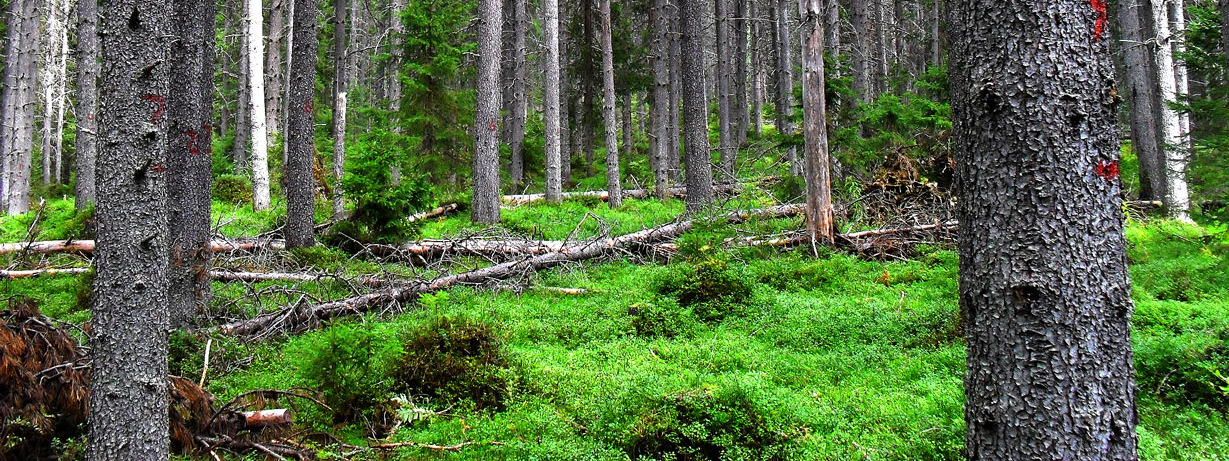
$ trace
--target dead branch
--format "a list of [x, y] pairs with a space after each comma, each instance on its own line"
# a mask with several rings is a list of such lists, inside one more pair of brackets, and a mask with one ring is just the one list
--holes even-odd
[[[92, 253], [95, 248], [95, 240], [55, 240], [53, 241], [41, 241], [0, 244], [0, 255], [24, 251], [29, 254], [45, 254], [67, 252]], [[284, 241], [265, 239], [240, 239], [238, 240], [215, 240], [211, 242], [213, 251], [218, 252], [252, 251], [261, 249], [280, 250], [285, 249]]]
[[[546, 200], [545, 194], [519, 194], [501, 196], [501, 201], [507, 206], [513, 207]], [[604, 190], [590, 191], [568, 192], [562, 194], [563, 199], [593, 197], [606, 202], [609, 198], [609, 192]], [[749, 183], [725, 183], [714, 185], [714, 192], [726, 194], [738, 192]], [[655, 192], [653, 189], [631, 189], [622, 191], [623, 197], [641, 199], [653, 197]], [[667, 197], [682, 197], [686, 195], [686, 187], [674, 187], [667, 189]], [[748, 184], [758, 184], [775, 181], [776, 177], [768, 177]]]
[[455, 203], [452, 203], [427, 211], [415, 214], [407, 218], [407, 222], [414, 222], [441, 216], [455, 211], [459, 208], [459, 204]]

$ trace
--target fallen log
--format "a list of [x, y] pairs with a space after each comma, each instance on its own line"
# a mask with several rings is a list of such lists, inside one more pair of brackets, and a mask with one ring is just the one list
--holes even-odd
[[[366, 294], [313, 306], [306, 305], [290, 306], [277, 311], [264, 313], [250, 319], [235, 321], [216, 328], [223, 333], [230, 335], [253, 335], [284, 327], [298, 331], [315, 325], [322, 321], [346, 315], [362, 313], [387, 304], [412, 301], [421, 295], [460, 285], [476, 285], [547, 269], [570, 262], [578, 262], [640, 247], [652, 248], [654, 244], [678, 237], [694, 227], [695, 220], [688, 219], [617, 237], [592, 240], [552, 252], [502, 263], [471, 271], [438, 278], [434, 280]], [[778, 207], [728, 214], [725, 219], [743, 219], [747, 216], [758, 215], [774, 216], [798, 206], [786, 205]]]
[[[95, 240], [55, 240], [53, 241], [41, 241], [0, 244], [0, 255], [25, 251], [32, 254], [45, 254], [67, 252], [92, 253], [95, 248]], [[225, 252], [246, 251], [262, 249], [282, 250], [286, 248], [283, 240], [261, 239], [239, 239], [237, 240], [213, 240], [211, 245], [214, 252]]]
[[[329, 279], [335, 279], [375, 288], [379, 288], [397, 285], [406, 285], [409, 281], [369, 276], [350, 278], [332, 274], [308, 273], [262, 272], [241, 272], [225, 270], [211, 270], [210, 275], [212, 280], [226, 283], [233, 282], [258, 282], [271, 281], [294, 282], [312, 282]], [[13, 279], [60, 275], [78, 275], [91, 271], [91, 268], [63, 268], [61, 269], [22, 270], [0, 270], [0, 279]]]
[[274, 409], [242, 412], [245, 422], [248, 427], [261, 427], [274, 425], [289, 424], [293, 422], [293, 413], [290, 409]]
[[423, 212], [417, 213], [407, 218], [407, 222], [414, 222], [441, 216], [455, 211], [460, 208], [458, 203], [452, 203]]
[[[518, 206], [546, 200], [544, 192], [537, 194], [528, 194], [506, 195], [501, 197], [501, 202], [509, 206]], [[562, 198], [567, 199], [591, 197], [604, 201], [609, 201], [609, 192], [604, 190], [584, 191], [562, 193]], [[622, 191], [623, 198], [634, 198], [641, 199], [653, 197], [655, 193], [655, 189], [630, 189]], [[714, 184], [714, 193], [731, 193], [739, 191], [744, 187], [745, 183]], [[686, 187], [672, 187], [667, 189], [667, 197], [677, 198], [686, 196]]]
[[[876, 238], [887, 237], [926, 231], [955, 231], [959, 225], [954, 221], [901, 228], [880, 229], [840, 234], [835, 235], [835, 241], [837, 245], [851, 248], [855, 250], [863, 251], [873, 247]], [[806, 232], [798, 231], [793, 231], [765, 236], [749, 236], [724, 239], [723, 246], [738, 245], [748, 247], [757, 247], [764, 246], [788, 248], [810, 244], [810, 237]], [[674, 243], [660, 243], [655, 248], [664, 251], [677, 251], [680, 247]]]

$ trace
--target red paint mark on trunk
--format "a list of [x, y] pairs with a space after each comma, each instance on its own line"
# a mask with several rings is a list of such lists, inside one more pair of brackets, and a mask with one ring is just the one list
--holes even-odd
[[200, 149], [196, 146], [197, 132], [194, 130], [185, 131], [185, 135], [188, 137], [187, 148], [190, 153], [194, 155], [200, 155]]
[[309, 114], [313, 113], [314, 109], [313, 105], [311, 101], [308, 101], [304, 103], [303, 108], [304, 113], [308, 113]]
[[1096, 166], [1095, 171], [1097, 175], [1107, 180], [1112, 180], [1118, 178], [1120, 174], [1120, 170], [1118, 162], [1111, 162], [1103, 161]]
[[491, 121], [490, 124], [490, 131], [497, 131], [497, 125], [495, 121]]
[[1098, 41], [1102, 39], [1107, 21], [1107, 16], [1108, 6], [1106, 0], [1090, 0], [1093, 9], [1098, 15], [1094, 27], [1094, 41]]
[[167, 171], [166, 167], [160, 164], [153, 164], [148, 168], [152, 171], [160, 173]]
[[140, 96], [141, 100], [155, 103], [156, 108], [151, 118], [151, 122], [157, 123], [164, 111], [165, 107], [165, 97], [160, 95], [150, 94], [144, 94]]

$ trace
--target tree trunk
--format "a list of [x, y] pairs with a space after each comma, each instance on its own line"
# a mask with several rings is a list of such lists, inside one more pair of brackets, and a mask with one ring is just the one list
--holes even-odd
[[871, 45], [874, 55], [874, 67], [872, 81], [872, 90], [871, 101], [886, 92], [888, 68], [888, 47], [886, 32], [888, 19], [884, 2], [886, 0], [870, 0], [872, 3], [874, 32]]
[[657, 0], [651, 13], [654, 30], [654, 52], [653, 67], [654, 75], [652, 121], [653, 132], [650, 140], [653, 144], [653, 159], [656, 197], [664, 200], [669, 184], [668, 172], [670, 149], [668, 125], [671, 118], [668, 114], [670, 109], [669, 96], [670, 73], [669, 68], [669, 29], [667, 0]]
[[63, 64], [63, 59], [67, 46], [67, 37], [65, 33], [65, 18], [67, 10], [60, 0], [47, 1], [46, 27], [42, 36], [45, 40], [41, 76], [43, 93], [42, 98], [43, 111], [42, 116], [42, 184], [45, 186], [58, 181], [58, 164], [62, 157], [57, 149], [61, 139], [60, 126], [57, 122], [57, 115], [60, 111], [63, 103], [63, 93], [65, 85], [66, 70]]
[[[694, 192], [686, 196], [686, 210], [690, 213], [697, 213], [713, 201], [711, 155], [709, 150], [707, 101], [705, 93], [706, 86], [701, 72], [683, 80], [683, 90], [684, 129], [686, 157], [686, 183], [688, 190]], [[681, 58], [681, 68], [686, 69], [705, 69], [705, 62], [703, 43], [703, 0], [680, 0]]]
[[853, 31], [853, 42], [851, 48], [852, 68], [853, 72], [852, 89], [860, 102], [867, 103], [873, 99], [871, 87], [870, 68], [870, 58], [872, 51], [868, 43], [868, 36], [871, 32], [869, 19], [870, 7], [869, 2], [874, 2], [878, 0], [852, 0], [850, 10], [851, 23]]
[[314, 95], [316, 68], [318, 57], [318, 24], [317, 17], [320, 6], [318, 0], [294, 0], [291, 7], [293, 11], [290, 41], [296, 45], [290, 47], [290, 64], [287, 100], [289, 109], [286, 113], [287, 125], [285, 147], [287, 159], [283, 171], [287, 209], [284, 233], [288, 249], [314, 246], [314, 214], [315, 186], [313, 167], [316, 154], [314, 144]]
[[669, 83], [667, 103], [667, 149], [663, 158], [667, 161], [666, 165], [669, 183], [677, 183], [681, 176], [681, 163], [680, 154], [681, 138], [680, 133], [681, 115], [682, 82], [683, 72], [681, 66], [680, 20], [678, 6], [678, 0], [669, 0], [670, 6], [668, 10], [668, 26], [670, 32], [668, 36], [668, 51]]
[[620, 118], [621, 126], [622, 142], [621, 155], [625, 158], [630, 159], [633, 152], [635, 134], [633, 130], [633, 123], [632, 121], [633, 113], [632, 109], [634, 104], [632, 92], [627, 92], [621, 97], [622, 103], [620, 106], [621, 114]]
[[733, 57], [730, 45], [731, 41], [729, 36], [730, 22], [730, 16], [727, 10], [729, 0], [715, 0], [716, 42], [717, 66], [717, 82], [719, 137], [719, 148], [720, 170], [727, 174], [731, 173], [734, 159], [735, 139], [733, 132], [735, 125], [731, 119], [732, 115]]
[[[251, 95], [248, 82], [250, 71], [249, 60], [247, 56], [249, 41], [245, 20], [242, 31], [240, 33], [240, 38], [238, 71], [236, 119], [234, 138], [232, 149], [235, 168], [235, 174], [247, 176], [252, 172], [253, 166], [250, 161], [249, 148], [252, 131], [249, 121]], [[239, 0], [245, 4], [251, 0]], [[243, 16], [246, 18], [246, 8]]]
[[[1225, 59], [1229, 62], [1229, 0], [1217, 0], [1217, 6], [1221, 22], [1222, 46], [1225, 51]], [[1229, 71], [1229, 65], [1225, 68]]]
[[603, 83], [603, 113], [605, 133], [607, 178], [607, 184], [609, 195], [608, 205], [612, 208], [616, 208], [622, 205], [622, 190], [620, 177], [618, 135], [615, 107], [616, 103], [614, 73], [612, 35], [612, 14], [609, 0], [600, 0], [602, 61]]
[[802, 50], [803, 72], [802, 78], [804, 115], [803, 127], [805, 142], [805, 172], [807, 204], [808, 230], [813, 245], [828, 245], [832, 243], [834, 229], [826, 122], [824, 62], [823, 58], [824, 24], [826, 17], [821, 0], [800, 0], [800, 16], [802, 20]]
[[61, 25], [58, 36], [59, 50], [57, 54], [57, 93], [55, 99], [56, 108], [54, 142], [54, 149], [55, 153], [53, 175], [58, 179], [54, 180], [60, 184], [69, 184], [71, 180], [68, 170], [65, 164], [67, 160], [63, 150], [66, 106], [68, 105], [68, 73], [67, 69], [69, 50], [68, 23], [71, 6], [66, 2], [61, 5]]
[[526, 0], [511, 0], [513, 4], [513, 11], [515, 15], [512, 59], [513, 59], [512, 73], [510, 122], [506, 128], [509, 133], [509, 145], [511, 153], [511, 162], [510, 173], [512, 181], [516, 185], [524, 184], [524, 142], [525, 138], [528, 108], [528, 99], [526, 90], [528, 82], [528, 74], [526, 38], [526, 32], [529, 26]]
[[120, 0], [108, 2], [101, 16], [100, 31], [102, 61], [107, 63], [100, 77], [99, 164], [107, 166], [97, 170], [97, 242], [93, 288], [89, 430], [87, 459], [92, 461], [115, 460], [166, 460], [169, 456], [167, 369], [168, 332], [168, 270], [170, 249], [166, 168], [167, 129], [166, 98], [170, 89], [168, 51], [174, 33], [170, 23], [171, 5], [161, 0]]
[[168, 142], [166, 147], [168, 200], [176, 205], [169, 210], [170, 247], [169, 288], [169, 309], [172, 328], [182, 328], [191, 324], [198, 313], [203, 312], [212, 294], [208, 275], [212, 254], [211, 239], [212, 139], [214, 44], [216, 37], [213, 23], [194, 19], [216, 17], [216, 4], [211, 0], [176, 0], [171, 21], [177, 37], [170, 49], [170, 75], [177, 88], [167, 96]]
[[[1188, 76], [1188, 71], [1185, 60], [1187, 35], [1186, 30], [1185, 8], [1183, 0], [1170, 0], [1168, 4], [1168, 19], [1171, 24], [1171, 33], [1174, 38], [1170, 40], [1172, 51], [1175, 57], [1174, 63], [1175, 85], [1176, 94], [1179, 101], [1185, 101], [1190, 95]], [[1180, 147], [1183, 152], [1183, 157], [1188, 160], [1193, 146], [1193, 141], [1191, 137], [1191, 123], [1189, 111], [1178, 111]]]
[[576, 137], [571, 120], [577, 112], [574, 108], [575, 101], [571, 96], [571, 82], [568, 69], [568, 46], [569, 40], [567, 27], [568, 22], [565, 10], [558, 10], [559, 21], [557, 25], [558, 39], [558, 52], [560, 93], [560, 116], [559, 120], [561, 133], [560, 150], [560, 185], [561, 189], [571, 182], [571, 157], [577, 143], [575, 141]]
[[263, 56], [264, 45], [262, 0], [247, 0], [248, 25], [247, 29], [248, 75], [247, 82], [249, 89], [249, 108], [248, 121], [251, 127], [251, 156], [253, 176], [253, 192], [254, 210], [259, 211], [268, 210], [271, 204], [268, 162], [268, 135], [266, 122]]
[[350, 8], [348, 0], [334, 0], [334, 10], [333, 65], [334, 69], [333, 84], [333, 115], [332, 119], [333, 153], [332, 171], [334, 181], [332, 203], [333, 219], [339, 220], [344, 218], [344, 200], [343, 183], [346, 152], [346, 118], [350, 62], [349, 51], [350, 38], [347, 33], [350, 25], [350, 19], [348, 15]]
[[498, 116], [501, 91], [499, 87], [501, 49], [500, 42], [502, 23], [502, 0], [479, 0], [478, 75], [474, 126], [475, 148], [473, 163], [473, 199], [471, 216], [474, 223], [496, 223], [500, 221], [499, 200], [499, 175]]
[[1119, 145], [1108, 38], [1103, 29], [1105, 11], [1080, 0], [1033, 0], [1013, 3], [985, 0], [950, 3], [951, 80], [960, 226], [960, 302], [968, 345], [966, 386], [966, 453], [969, 460], [1038, 459], [1087, 460], [1134, 460], [1137, 445], [1134, 375], [1129, 323], [1132, 309], [1126, 263], [1120, 183], [1118, 175]]
[[734, 62], [733, 75], [733, 98], [732, 102], [735, 143], [736, 149], [745, 145], [750, 124], [747, 92], [748, 70], [747, 60], [748, 56], [747, 44], [748, 40], [748, 0], [733, 0], [735, 5], [733, 22], [734, 32], [732, 37], [734, 46], [731, 51]]
[[97, 127], [96, 114], [98, 107], [98, 76], [100, 68], [98, 60], [99, 49], [97, 0], [78, 0], [78, 30], [76, 134], [75, 145], [76, 168], [75, 207], [78, 212], [85, 210], [95, 201], [96, 194], [95, 181], [95, 169], [97, 154]]
[[[781, 136], [788, 137], [793, 135], [792, 121], [794, 117], [793, 80], [793, 69], [791, 53], [792, 41], [790, 37], [789, 13], [790, 9], [789, 0], [778, 0], [776, 10], [777, 56], [777, 77], [776, 126]], [[787, 152], [787, 158], [790, 168], [790, 174], [796, 176], [800, 173], [795, 147], [789, 146]]]
[[266, 84], [266, 126], [271, 138], [278, 133], [282, 132], [283, 84], [284, 78], [283, 55], [283, 49], [286, 38], [287, 0], [270, 0], [269, 15], [268, 45], [267, 49], [265, 70]]
[[35, 97], [39, 48], [41, 41], [39, 35], [40, 1], [10, 1], [6, 43], [4, 84], [0, 92], [0, 121], [4, 121], [0, 139], [0, 205], [7, 214], [14, 215], [26, 212], [29, 207], [29, 187], [34, 128]]
[[1149, 47], [1142, 45], [1148, 37], [1152, 37], [1152, 32], [1146, 25], [1151, 13], [1142, 2], [1135, 0], [1122, 0], [1116, 9], [1122, 37], [1119, 47], [1122, 52], [1125, 76], [1122, 93], [1128, 101], [1131, 138], [1131, 144], [1140, 164], [1140, 199], [1145, 200], [1161, 200], [1165, 195], [1165, 177], [1161, 145], [1158, 139], [1159, 130], [1156, 117], [1157, 87], [1156, 74], [1152, 69], [1154, 62]]
[[566, 134], [562, 131], [561, 124], [562, 120], [560, 94], [561, 89], [560, 75], [559, 22], [558, 0], [543, 0], [544, 18], [543, 29], [546, 52], [545, 63], [544, 102], [545, 174], [547, 200], [553, 203], [561, 202], [562, 184], [561, 165], [562, 143]]
[[1172, 0], [1149, 0], [1157, 41], [1154, 51], [1155, 68], [1157, 72], [1158, 86], [1158, 100], [1154, 106], [1158, 113], [1159, 127], [1164, 156], [1164, 171], [1166, 184], [1164, 201], [1166, 212], [1172, 217], [1183, 220], [1189, 220], [1189, 194], [1186, 179], [1187, 152], [1182, 135], [1180, 118], [1177, 110], [1170, 105], [1178, 102], [1175, 67], [1169, 22], [1168, 3]]
[[762, 136], [763, 116], [763, 101], [764, 95], [762, 67], [762, 56], [761, 51], [763, 30], [762, 23], [762, 10], [759, 6], [759, 1], [751, 0], [749, 4], [750, 28], [750, 71], [752, 83], [751, 88], [751, 126], [750, 130], [757, 138]]

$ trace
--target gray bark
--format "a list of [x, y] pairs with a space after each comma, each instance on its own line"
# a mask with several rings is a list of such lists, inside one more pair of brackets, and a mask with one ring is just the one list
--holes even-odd
[[728, 174], [732, 169], [734, 157], [736, 139], [733, 132], [736, 125], [732, 119], [733, 60], [729, 34], [731, 20], [727, 3], [731, 0], [714, 0], [714, 8], [716, 24], [717, 86], [718, 110], [720, 169]]
[[0, 206], [8, 215], [22, 214], [29, 209], [30, 174], [34, 129], [36, 75], [40, 41], [39, 33], [40, 1], [10, 1], [5, 58], [4, 86], [0, 91], [0, 122], [3, 126], [0, 137]]
[[212, 137], [214, 49], [215, 34], [213, 22], [195, 19], [216, 17], [216, 4], [211, 0], [176, 0], [174, 4], [172, 22], [177, 39], [170, 48], [170, 74], [177, 87], [167, 95], [168, 141], [166, 148], [168, 200], [176, 206], [169, 208], [170, 247], [169, 286], [169, 308], [172, 328], [183, 328], [190, 325], [199, 313], [203, 312], [211, 296], [209, 272], [212, 254], [210, 213], [212, 181]]
[[1178, 111], [1171, 105], [1178, 102], [1179, 94], [1171, 40], [1173, 39], [1169, 25], [1169, 17], [1168, 4], [1173, 0], [1150, 0], [1156, 43], [1153, 54], [1157, 76], [1159, 101], [1153, 106], [1157, 109], [1160, 133], [1160, 140], [1163, 144], [1164, 171], [1166, 183], [1166, 194], [1163, 200], [1166, 212], [1172, 217], [1189, 221], [1189, 194], [1186, 180], [1187, 152], [1182, 134], [1181, 121]]
[[66, 20], [67, 10], [62, 1], [52, 0], [47, 2], [46, 27], [41, 35], [45, 42], [41, 72], [42, 100], [42, 128], [41, 133], [42, 149], [42, 184], [45, 186], [58, 181], [60, 164], [62, 157], [60, 150], [62, 146], [62, 118], [67, 74], [64, 60], [67, 50]]
[[870, 58], [872, 51], [868, 43], [868, 36], [871, 32], [869, 19], [870, 7], [868, 3], [877, 0], [851, 0], [850, 15], [853, 32], [853, 41], [851, 45], [852, 70], [853, 72], [852, 89], [856, 94], [857, 98], [863, 103], [870, 102], [873, 98], [871, 87], [870, 66]]
[[670, 73], [668, 65], [669, 57], [669, 30], [667, 0], [656, 0], [654, 10], [652, 11], [654, 31], [654, 58], [653, 62], [654, 76], [652, 119], [653, 132], [650, 140], [654, 146], [652, 150], [655, 179], [655, 191], [657, 199], [664, 199], [669, 185], [668, 171], [670, 150], [668, 124], [671, 118], [668, 114], [670, 109], [669, 96]]
[[249, 113], [247, 117], [251, 129], [250, 133], [253, 194], [253, 206], [256, 211], [268, 210], [271, 206], [270, 185], [270, 177], [268, 165], [268, 131], [266, 125], [264, 63], [263, 57], [264, 45], [262, 0], [247, 0], [247, 26], [245, 30], [248, 39], [247, 44], [248, 71], [246, 80], [249, 93], [248, 103]]
[[283, 47], [286, 40], [286, 26], [287, 10], [286, 5], [289, 0], [270, 0], [269, 15], [268, 44], [265, 57], [266, 61], [265, 70], [266, 108], [266, 126], [271, 138], [282, 131], [283, 88], [282, 84], [284, 80], [283, 53]]
[[608, 201], [610, 208], [616, 208], [622, 205], [622, 189], [620, 179], [618, 135], [615, 106], [616, 106], [614, 73], [610, 0], [600, 0], [602, 62], [603, 84], [603, 113], [605, 133], [607, 178], [607, 185], [610, 196]]
[[102, 69], [99, 88], [101, 105], [98, 118], [100, 138], [97, 177], [95, 275], [93, 287], [89, 429], [87, 459], [91, 461], [128, 460], [164, 460], [169, 458], [167, 366], [169, 318], [168, 303], [169, 230], [166, 167], [167, 125], [166, 100], [169, 90], [169, 46], [173, 33], [170, 22], [171, 4], [161, 0], [114, 0], [106, 3], [100, 22]]
[[571, 182], [571, 157], [576, 145], [576, 133], [572, 128], [572, 118], [577, 112], [574, 108], [575, 101], [571, 96], [571, 81], [568, 70], [568, 47], [569, 39], [567, 27], [568, 22], [565, 10], [559, 10], [558, 35], [559, 58], [560, 106], [560, 128], [561, 132], [560, 153], [560, 175], [561, 189]]
[[315, 157], [314, 136], [314, 95], [316, 68], [318, 57], [318, 16], [320, 6], [318, 0], [294, 0], [292, 4], [293, 14], [290, 39], [295, 45], [291, 47], [290, 65], [287, 101], [289, 109], [286, 113], [287, 128], [285, 145], [287, 160], [283, 170], [283, 181], [287, 204], [285, 235], [287, 249], [314, 246], [314, 217], [315, 183], [313, 165]]
[[632, 119], [633, 97], [632, 93], [628, 92], [622, 95], [621, 99], [622, 103], [620, 106], [621, 114], [620, 118], [622, 139], [621, 155], [625, 158], [630, 159], [633, 151], [635, 132], [634, 134]]
[[832, 243], [834, 227], [826, 120], [824, 63], [823, 54], [825, 12], [821, 0], [799, 0], [800, 16], [802, 23], [802, 86], [804, 118], [803, 127], [805, 142], [805, 180], [806, 186], [808, 233], [813, 245]]
[[[793, 132], [792, 122], [794, 115], [793, 82], [793, 68], [791, 54], [792, 41], [790, 37], [789, 12], [791, 8], [788, 0], [778, 0], [776, 7], [777, 73], [776, 127], [782, 136], [791, 136]], [[790, 175], [799, 175], [799, 168], [795, 148], [790, 146], [787, 151], [787, 160], [790, 166]]]
[[[707, 101], [703, 74], [698, 73], [691, 78], [684, 79], [682, 86], [685, 147], [686, 153], [686, 186], [691, 193], [686, 196], [686, 210], [690, 213], [698, 212], [712, 202], [712, 164], [709, 150]], [[703, 46], [703, 0], [680, 0], [681, 58], [681, 66], [685, 69], [705, 69], [705, 60]]]
[[98, 60], [99, 49], [97, 0], [78, 0], [77, 101], [77, 130], [75, 142], [76, 167], [75, 204], [76, 211], [83, 211], [95, 201], [96, 194], [95, 181], [95, 169], [97, 154], [97, 136], [98, 130], [96, 116], [98, 105], [98, 77], [100, 68]]
[[1226, 60], [1229, 61], [1229, 0], [1217, 0], [1217, 7], [1221, 21], [1222, 45]]
[[733, 78], [733, 95], [732, 104], [735, 141], [736, 147], [742, 147], [746, 142], [750, 124], [748, 99], [747, 95], [748, 67], [747, 63], [748, 55], [747, 45], [748, 39], [748, 0], [733, 0], [735, 4], [734, 18], [732, 23], [734, 28], [733, 39], [734, 46], [731, 51], [731, 55], [734, 61]]
[[667, 103], [667, 149], [663, 158], [668, 161], [666, 166], [669, 182], [677, 182], [681, 176], [681, 163], [680, 152], [681, 141], [680, 128], [681, 124], [680, 111], [682, 85], [681, 81], [683, 72], [681, 68], [681, 48], [678, 0], [669, 0], [668, 19], [670, 32], [668, 36], [669, 50], [669, 83]]
[[751, 20], [750, 45], [751, 102], [750, 114], [751, 131], [757, 138], [762, 135], [763, 117], [763, 103], [764, 95], [762, 65], [762, 55], [761, 51], [763, 30], [761, 9], [758, 1], [752, 0], [749, 4], [749, 15]]
[[1150, 12], [1140, 0], [1122, 0], [1116, 9], [1122, 39], [1118, 41], [1123, 57], [1125, 79], [1122, 92], [1129, 106], [1129, 117], [1131, 136], [1131, 144], [1140, 164], [1140, 200], [1161, 200], [1165, 194], [1165, 179], [1161, 146], [1158, 137], [1159, 130], [1156, 117], [1157, 87], [1150, 48], [1143, 45], [1146, 39], [1151, 38], [1151, 31], [1148, 26]]
[[476, 106], [474, 125], [473, 192], [471, 218], [474, 223], [496, 223], [500, 220], [499, 199], [499, 139], [498, 116], [501, 94], [499, 86], [501, 49], [500, 39], [502, 26], [502, 0], [479, 0], [478, 20], [479, 20]]
[[351, 38], [348, 34], [350, 25], [349, 11], [350, 7], [348, 0], [334, 0], [334, 11], [333, 63], [334, 67], [332, 108], [333, 112], [332, 128], [333, 142], [333, 154], [332, 169], [334, 181], [332, 203], [333, 219], [340, 219], [344, 217], [344, 194], [343, 181], [345, 168], [348, 89], [350, 78], [351, 61], [348, 50]]
[[1081, 0], [1033, 0], [1007, 3], [991, 0], [950, 3], [951, 77], [960, 228], [960, 302], [968, 345], [966, 388], [967, 458], [981, 460], [1135, 460], [1137, 446], [1134, 375], [1129, 323], [1132, 311], [1126, 262], [1120, 182], [1117, 176], [1119, 146], [1108, 37], [1097, 38], [1093, 32], [1097, 13]]
[[515, 17], [513, 23], [512, 78], [510, 92], [511, 102], [509, 123], [507, 127], [511, 157], [510, 173], [513, 184], [519, 185], [524, 182], [524, 144], [528, 107], [528, 99], [526, 91], [528, 80], [528, 73], [526, 39], [526, 32], [529, 26], [528, 15], [526, 9], [526, 0], [511, 0]]
[[236, 174], [251, 176], [251, 167], [248, 152], [251, 129], [249, 121], [250, 113], [250, 91], [247, 84], [250, 60], [247, 58], [248, 40], [246, 32], [240, 32], [238, 85], [237, 95], [235, 128], [232, 152]]
[[546, 51], [545, 63], [544, 102], [544, 115], [546, 187], [547, 199], [555, 204], [561, 201], [562, 185], [562, 143], [566, 134], [562, 129], [560, 70], [560, 56], [558, 0], [543, 0], [544, 18], [544, 36]]

